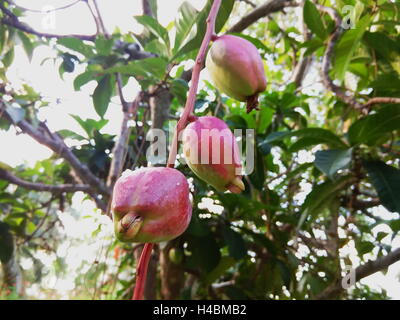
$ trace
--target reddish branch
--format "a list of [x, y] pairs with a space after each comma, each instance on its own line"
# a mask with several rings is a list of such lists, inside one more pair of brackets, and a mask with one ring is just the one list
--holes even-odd
[[[169, 167], [173, 167], [176, 159], [178, 144], [178, 138], [183, 129], [185, 128], [188, 122], [188, 118], [193, 114], [194, 107], [200, 74], [208, 46], [211, 40], [215, 35], [215, 22], [221, 4], [221, 0], [214, 0], [213, 4], [209, 13], [207, 20], [207, 27], [206, 32], [200, 47], [192, 73], [191, 84], [184, 110], [179, 121], [178, 121], [171, 146], [167, 166]], [[141, 256], [138, 266], [136, 284], [132, 300], [139, 300], [143, 299], [143, 292], [146, 280], [148, 264], [151, 254], [153, 244], [149, 243], [146, 243]]]
[[132, 300], [143, 300], [143, 294], [144, 292], [147, 275], [148, 266], [154, 244], [155, 243], [146, 243], [141, 254], [137, 268], [136, 275], [136, 284], [133, 295]]
[[176, 157], [177, 153], [179, 135], [186, 126], [188, 122], [188, 118], [192, 115], [194, 107], [199, 80], [200, 74], [204, 61], [208, 46], [212, 38], [215, 34], [215, 25], [216, 17], [222, 0], [214, 0], [214, 2], [207, 19], [207, 29], [198, 53], [195, 64], [193, 68], [191, 80], [191, 84], [186, 102], [185, 107], [180, 119], [177, 124], [172, 143], [171, 144], [167, 167], [174, 167]]

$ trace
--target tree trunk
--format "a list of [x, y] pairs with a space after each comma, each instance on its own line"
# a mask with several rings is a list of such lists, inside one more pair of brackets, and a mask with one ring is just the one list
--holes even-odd
[[162, 129], [165, 122], [169, 118], [170, 106], [173, 97], [171, 93], [169, 92], [168, 88], [162, 87], [153, 87], [149, 89], [152, 96], [150, 99], [150, 106], [152, 126], [150, 127], [153, 129]]
[[9, 229], [8, 225], [4, 223], [0, 222], [0, 261], [2, 266], [3, 274], [3, 286], [7, 288], [6, 292], [10, 289], [15, 291], [19, 296], [24, 296], [24, 286], [22, 272], [20, 267], [17, 261], [16, 252], [16, 248], [14, 238]]
[[163, 299], [170, 300], [178, 299], [179, 297], [185, 281], [184, 273], [181, 267], [177, 265], [170, 261], [169, 256], [169, 251], [173, 246], [173, 242], [169, 242], [160, 252], [161, 278], [161, 294]]

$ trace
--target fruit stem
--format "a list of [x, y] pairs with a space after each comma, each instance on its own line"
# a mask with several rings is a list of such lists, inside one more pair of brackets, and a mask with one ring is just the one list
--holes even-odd
[[143, 300], [143, 296], [147, 274], [148, 266], [152, 251], [154, 244], [155, 243], [145, 243], [144, 247], [141, 254], [138, 264], [136, 274], [136, 283], [132, 300]]
[[196, 95], [198, 87], [200, 72], [203, 66], [205, 57], [207, 50], [209, 44], [212, 38], [216, 36], [215, 31], [215, 24], [217, 15], [221, 4], [221, 0], [214, 0], [207, 19], [207, 27], [206, 32], [200, 47], [198, 54], [196, 58], [196, 62], [193, 68], [191, 80], [191, 84], [185, 106], [184, 110], [176, 126], [176, 128], [170, 148], [169, 159], [168, 157], [167, 167], [174, 167], [178, 148], [178, 141], [180, 137], [180, 134], [187, 124], [189, 116], [193, 114], [193, 111], [196, 99]]

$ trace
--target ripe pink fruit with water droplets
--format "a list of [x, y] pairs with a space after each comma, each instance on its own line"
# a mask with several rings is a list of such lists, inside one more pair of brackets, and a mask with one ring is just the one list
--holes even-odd
[[188, 226], [192, 215], [192, 208], [189, 196], [189, 185], [184, 175], [174, 168], [155, 167], [143, 168], [134, 171], [126, 170], [116, 182], [113, 193], [112, 208], [115, 234], [118, 239], [125, 242], [156, 242], [167, 241], [175, 238], [182, 234]]
[[224, 121], [212, 116], [204, 116], [195, 119], [184, 129], [183, 136], [183, 150], [188, 165], [195, 174], [201, 179], [207, 182], [217, 190], [222, 192], [228, 190], [234, 193], [239, 193], [245, 189], [244, 185], [241, 179], [242, 175], [241, 171], [242, 169], [238, 145], [232, 132]]

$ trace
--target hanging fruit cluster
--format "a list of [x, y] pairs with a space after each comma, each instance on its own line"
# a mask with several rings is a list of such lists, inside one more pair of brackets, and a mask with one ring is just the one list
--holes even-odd
[[[112, 206], [115, 234], [119, 240], [129, 242], [141, 242], [152, 243], [170, 240], [179, 236], [186, 230], [191, 219], [192, 209], [189, 197], [189, 188], [186, 178], [175, 168], [141, 168], [135, 171], [127, 171], [117, 180], [113, 193]], [[239, 149], [235, 137], [225, 122], [213, 116], [194, 117], [190, 116], [190, 124], [183, 130], [183, 151], [188, 165], [195, 175], [209, 184], [220, 192], [230, 191], [234, 193], [241, 193], [245, 187], [242, 181], [242, 169]], [[247, 112], [257, 108], [258, 103], [258, 94], [266, 89], [266, 81], [262, 60], [255, 46], [245, 39], [230, 34], [215, 38], [206, 58], [206, 66], [216, 87], [223, 92], [235, 99], [247, 102]]]

